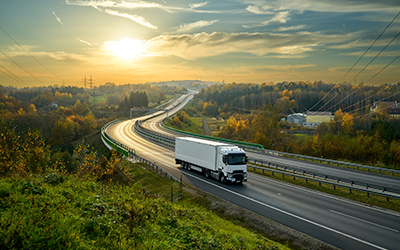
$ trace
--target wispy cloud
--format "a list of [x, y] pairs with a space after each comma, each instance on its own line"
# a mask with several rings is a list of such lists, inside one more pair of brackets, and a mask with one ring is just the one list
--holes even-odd
[[340, 12], [344, 13], [357, 12], [373, 11], [375, 12], [379, 10], [393, 10], [393, 8], [398, 9], [399, 7], [399, 2], [396, 0], [379, 1], [373, 0], [354, 0], [350, 1], [346, 0], [324, 1], [316, 0], [308, 0], [296, 1], [290, 0], [268, 1], [268, 6], [262, 2], [258, 0], [250, 0], [246, 2], [252, 4], [260, 9], [267, 7], [269, 7], [274, 10], [287, 10], [306, 11], [306, 10], [322, 12]]
[[97, 0], [64, 0], [67, 5], [81, 6], [88, 7], [92, 7], [98, 10], [101, 10], [98, 8], [111, 8], [130, 9], [134, 9], [153, 8], [162, 10], [170, 13], [179, 12], [185, 12], [208, 13], [219, 13], [219, 11], [207, 10], [200, 10], [196, 9], [210, 3], [208, 2], [204, 2], [196, 4], [190, 4], [190, 8], [184, 7], [168, 6], [152, 2], [140, 1], [133, 2], [106, 0], [107, 1]]
[[334, 44], [346, 42], [353, 40], [356, 34], [336, 35], [326, 35], [320, 32], [299, 32], [295, 34], [265, 33], [237, 33], [215, 32], [210, 34], [203, 32], [202, 33], [178, 35], [165, 35], [159, 36], [147, 41], [148, 46], [148, 51], [155, 55], [166, 56], [177, 56], [189, 60], [194, 60], [199, 58], [210, 57], [230, 53], [249, 53], [257, 56], [284, 57], [305, 57], [308, 53], [328, 44]]
[[192, 8], [197, 8], [202, 7], [208, 4], [210, 2], [199, 2], [201, 3], [196, 3], [188, 5]]
[[142, 8], [162, 8], [163, 5], [157, 3], [151, 2], [142, 1], [130, 2], [123, 1], [117, 2], [119, 1], [105, 0], [107, 1], [99, 0], [65, 0], [65, 1], [67, 5], [84, 6], [90, 7], [117, 8], [133, 9]]
[[200, 28], [209, 26], [219, 21], [220, 20], [215, 20], [209, 21], [205, 20], [201, 20], [193, 23], [184, 24], [180, 25], [179, 29], [176, 31], [180, 33], [192, 31], [200, 29]]
[[257, 14], [273, 14], [273, 12], [267, 10], [271, 8], [271, 7], [267, 5], [263, 6], [261, 6], [249, 5], [246, 9], [247, 11]]
[[305, 25], [295, 25], [297, 26], [281, 27], [280, 27], [274, 31], [286, 31], [301, 30], [303, 29], [307, 26]]
[[289, 17], [289, 11], [283, 11], [276, 13], [274, 17], [269, 20], [262, 22], [258, 24], [252, 25], [241, 25], [245, 28], [251, 28], [265, 26], [273, 22], [284, 23], [286, 23], [288, 19], [289, 21], [288, 15]]
[[108, 9], [107, 8], [104, 12], [109, 14], [112, 15], [126, 18], [131, 20], [143, 26], [153, 29], [157, 29], [157, 27], [153, 25], [144, 18], [144, 17], [136, 15], [132, 15], [127, 13], [120, 13], [120, 12]]
[[63, 25], [64, 25], [61, 20], [59, 16], [54, 12], [51, 13], [55, 16], [55, 17], [58, 22]]
[[92, 44], [86, 41], [79, 38], [77, 38], [78, 41], [82, 43], [86, 44], [90, 46], [92, 46]]

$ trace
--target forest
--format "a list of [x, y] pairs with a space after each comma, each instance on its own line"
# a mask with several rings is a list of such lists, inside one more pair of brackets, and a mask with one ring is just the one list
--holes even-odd
[[[0, 121], [3, 129], [11, 129], [17, 134], [23, 137], [31, 133], [38, 135], [49, 150], [50, 158], [56, 154], [70, 169], [74, 168], [72, 157], [74, 148], [84, 139], [87, 143], [102, 155], [108, 153], [100, 139], [100, 130], [106, 123], [119, 118], [128, 118], [130, 114], [128, 110], [132, 107], [141, 107], [156, 106], [170, 98], [185, 92], [185, 88], [172, 86], [168, 84], [155, 86], [148, 84], [122, 85], [118, 86], [109, 82], [92, 89], [87, 89], [71, 86], [52, 86], [16, 89], [18, 88], [0, 86]], [[5, 150], [10, 144], [5, 140], [1, 140], [0, 147]]]
[[[197, 111], [206, 116], [219, 117], [226, 120], [225, 126], [220, 130], [219, 137], [262, 144], [265, 148], [299, 154], [395, 168], [400, 169], [400, 120], [389, 116], [387, 107], [383, 106], [376, 112], [370, 112], [370, 106], [377, 101], [390, 102], [399, 101], [400, 84], [386, 84], [378, 86], [362, 85], [349, 85], [331, 84], [320, 82], [300, 82], [293, 82], [253, 84], [235, 83], [221, 85], [215, 84], [199, 92], [193, 104]], [[320, 124], [315, 130], [306, 129], [298, 125], [291, 124], [285, 121], [286, 116], [292, 113], [302, 112], [306, 113], [308, 111], [327, 111], [334, 115], [334, 119], [328, 122]], [[308, 130], [311, 134], [305, 135], [298, 131]]]

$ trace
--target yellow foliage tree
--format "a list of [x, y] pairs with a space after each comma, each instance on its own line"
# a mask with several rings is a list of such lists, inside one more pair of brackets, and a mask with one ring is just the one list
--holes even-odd
[[343, 134], [347, 135], [351, 135], [354, 131], [354, 125], [353, 116], [347, 113], [343, 116], [342, 128]]

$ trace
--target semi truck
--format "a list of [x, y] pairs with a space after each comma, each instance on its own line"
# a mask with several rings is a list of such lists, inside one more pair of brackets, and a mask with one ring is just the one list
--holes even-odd
[[244, 150], [236, 146], [224, 143], [189, 137], [175, 137], [175, 160], [176, 164], [180, 164], [185, 170], [194, 170], [203, 173], [208, 178], [213, 178], [223, 182], [238, 183], [247, 182], [247, 157]]

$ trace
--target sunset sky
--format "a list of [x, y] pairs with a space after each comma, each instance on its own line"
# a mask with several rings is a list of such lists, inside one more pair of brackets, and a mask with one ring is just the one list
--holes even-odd
[[[126, 0], [0, 0], [0, 85], [17, 87], [59, 85], [83, 86], [83, 78], [92, 76], [96, 86], [109, 82], [120, 84], [180, 80], [195, 80], [255, 83], [293, 81], [322, 81], [330, 83], [352, 82], [373, 84], [392, 83], [400, 82], [400, 57], [373, 79], [368, 80], [400, 55], [400, 35], [392, 41], [400, 31], [400, 15], [392, 24], [370, 50], [346, 76], [348, 71], [400, 11], [400, 0], [300, 0], [296, 1], [282, 0], [213, 0], [205, 1], [161, 0], [142, 1]], [[390, 42], [389, 46], [362, 72], [363, 68]]]

